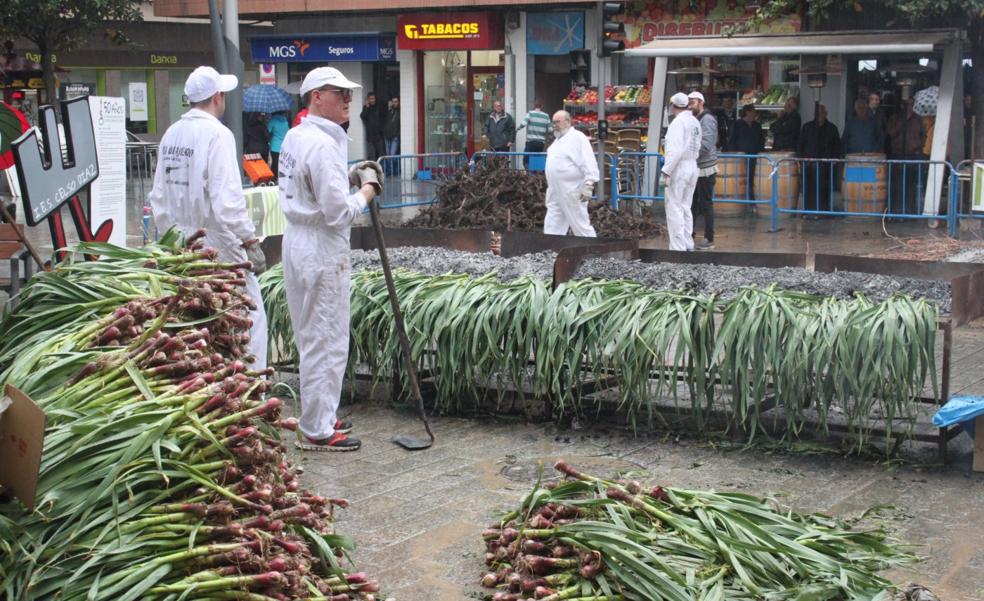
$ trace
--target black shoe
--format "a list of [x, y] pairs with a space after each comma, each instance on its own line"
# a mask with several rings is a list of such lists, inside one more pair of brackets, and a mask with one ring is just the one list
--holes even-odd
[[347, 434], [351, 432], [353, 428], [352, 420], [336, 420], [335, 424], [334, 429], [336, 433]]

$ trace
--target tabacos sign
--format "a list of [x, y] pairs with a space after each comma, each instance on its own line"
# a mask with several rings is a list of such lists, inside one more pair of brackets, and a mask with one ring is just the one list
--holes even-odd
[[395, 60], [393, 49], [395, 45], [394, 34], [373, 34], [310, 34], [289, 36], [260, 36], [250, 39], [251, 58], [255, 64], [264, 64], [292, 62], [384, 61]]
[[397, 25], [397, 44], [401, 50], [431, 50], [448, 49], [455, 50], [478, 49], [496, 49], [504, 47], [504, 40], [501, 15], [483, 12], [469, 13], [451, 13], [410, 14], [398, 16]]

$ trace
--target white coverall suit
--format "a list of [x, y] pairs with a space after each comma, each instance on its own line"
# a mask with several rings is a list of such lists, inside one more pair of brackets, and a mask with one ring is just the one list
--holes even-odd
[[348, 356], [350, 325], [350, 226], [367, 205], [363, 194], [350, 192], [347, 163], [349, 137], [339, 125], [321, 117], [309, 114], [298, 126], [289, 130], [282, 144], [279, 160], [279, 184], [281, 204], [287, 223], [283, 241], [283, 261], [288, 307], [299, 356], [301, 408], [299, 430], [308, 437], [319, 441], [333, 435]]
[[701, 128], [699, 123], [689, 110], [684, 110], [675, 116], [667, 131], [664, 150], [665, 160], [662, 170], [663, 177], [668, 179], [665, 194], [665, 208], [670, 250], [684, 251], [693, 250], [693, 216], [691, 210], [691, 205], [699, 171], [696, 162], [700, 150]]
[[[162, 230], [175, 227], [187, 236], [202, 228], [206, 230], [205, 245], [217, 249], [220, 261], [238, 263], [244, 262], [248, 259], [242, 243], [255, 238], [255, 227], [249, 216], [243, 191], [235, 141], [232, 132], [211, 114], [197, 109], [191, 109], [166, 131], [160, 143], [153, 187], [149, 197], [157, 226]], [[257, 308], [248, 315], [252, 321], [249, 351], [256, 359], [251, 368], [265, 370], [267, 361], [267, 319], [257, 278], [252, 272], [246, 274], [246, 292], [255, 301]]]
[[544, 234], [566, 235], [570, 229], [575, 236], [596, 237], [596, 233], [590, 222], [587, 203], [581, 200], [580, 190], [585, 183], [596, 183], [599, 179], [597, 159], [593, 152], [588, 138], [582, 133], [572, 127], [553, 142], [547, 151], [545, 171], [547, 183], [546, 200], [547, 211], [544, 224]]

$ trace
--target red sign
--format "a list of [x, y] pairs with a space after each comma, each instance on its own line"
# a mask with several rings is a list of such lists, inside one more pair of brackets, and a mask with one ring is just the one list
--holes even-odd
[[449, 13], [410, 14], [400, 15], [397, 22], [398, 48], [402, 50], [439, 50], [500, 49], [504, 47], [504, 35], [501, 16], [486, 12], [470, 13], [447, 12]]

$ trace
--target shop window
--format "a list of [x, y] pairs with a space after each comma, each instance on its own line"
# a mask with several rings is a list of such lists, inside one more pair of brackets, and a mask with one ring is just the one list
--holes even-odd
[[465, 150], [467, 141], [467, 71], [468, 57], [466, 51], [424, 51], [424, 80], [425, 152], [431, 153], [446, 152], [461, 152]]

